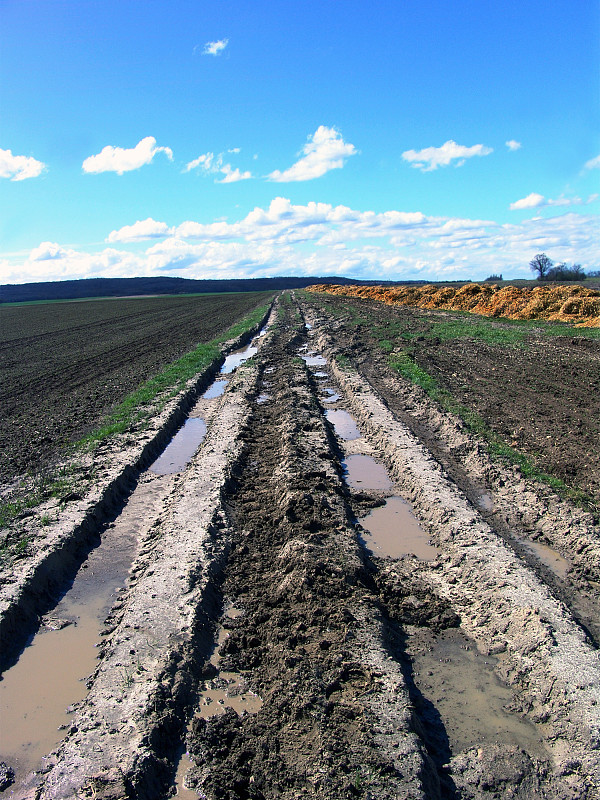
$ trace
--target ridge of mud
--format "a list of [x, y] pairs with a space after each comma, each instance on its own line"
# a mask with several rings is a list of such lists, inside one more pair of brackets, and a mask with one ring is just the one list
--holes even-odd
[[39, 508], [40, 515], [55, 516], [55, 521], [46, 526], [40, 525], [39, 518], [25, 517], [19, 523], [20, 535], [35, 541], [35, 554], [1, 565], [0, 580], [0, 670], [4, 671], [12, 664], [28, 638], [38, 625], [40, 617], [54, 605], [59, 591], [73, 575], [96, 539], [103, 526], [116, 517], [134, 487], [140, 474], [153, 460], [181, 424], [198, 396], [214, 378], [227, 353], [246, 344], [265, 323], [269, 315], [270, 309], [258, 325], [234, 339], [224, 343], [221, 356], [206, 370], [189, 381], [184, 388], [144, 425], [117, 436], [109, 443], [98, 446], [94, 454], [82, 456], [76, 468], [78, 479], [93, 482], [81, 495], [75, 493], [63, 509], [57, 501], [49, 501]]
[[282, 341], [266, 355], [269, 402], [257, 404], [248, 435], [248, 448], [234, 488], [228, 499], [228, 515], [235, 530], [223, 585], [224, 596], [244, 613], [226, 623], [230, 634], [221, 647], [223, 667], [239, 672], [263, 701], [257, 713], [238, 716], [231, 709], [221, 716], [194, 720], [188, 740], [193, 765], [186, 784], [207, 798], [285, 798], [310, 797], [336, 800], [340, 797], [435, 798], [440, 794], [437, 772], [414, 731], [411, 707], [402, 670], [385, 650], [382, 615], [363, 564], [329, 432], [315, 397], [305, 365], [296, 357], [298, 342], [293, 329], [282, 331]]
[[[600, 743], [600, 669], [597, 656], [571, 617], [534, 575], [494, 533], [424, 448], [376, 396], [370, 384], [353, 371], [341, 369], [332, 357], [330, 367], [344, 393], [349, 406], [372, 440], [379, 446], [394, 478], [443, 554], [433, 566], [421, 568], [420, 573], [434, 591], [449, 601], [452, 608], [461, 617], [461, 625], [482, 651], [496, 654], [500, 659], [497, 668], [500, 676], [517, 690], [523, 705], [522, 711], [540, 726], [554, 761], [554, 773], [549, 780], [556, 783], [555, 796], [595, 797], [600, 787], [600, 762], [598, 758]], [[337, 351], [328, 335], [320, 333], [323, 347], [330, 357]]]
[[249, 398], [254, 392], [259, 369], [250, 362], [238, 369], [222, 399], [200, 449], [178, 481], [132, 569], [132, 581], [127, 593], [108, 616], [99, 666], [89, 681], [90, 691], [77, 714], [69, 734], [50, 759], [50, 765], [36, 797], [58, 800], [76, 792], [77, 796], [154, 798], [165, 794], [172, 777], [172, 763], [185, 726], [188, 705], [196, 695], [199, 670], [213, 646], [214, 621], [218, 613], [217, 578], [227, 553], [230, 533], [222, 507], [222, 497], [244, 446], [240, 433], [249, 415]]

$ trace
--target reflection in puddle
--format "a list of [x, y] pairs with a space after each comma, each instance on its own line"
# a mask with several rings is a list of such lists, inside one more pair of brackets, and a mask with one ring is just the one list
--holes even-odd
[[340, 409], [330, 409], [325, 412], [328, 420], [333, 426], [337, 435], [342, 439], [347, 440], [352, 440], [360, 438], [361, 434], [354, 420], [348, 412]]
[[490, 656], [483, 657], [459, 629], [447, 629], [435, 637], [424, 634], [418, 639], [411, 637], [409, 647], [415, 684], [428, 702], [420, 709], [420, 714], [434, 727], [439, 727], [438, 712], [444, 726], [453, 754], [474, 746], [482, 747], [487, 743], [502, 743], [519, 746], [531, 754], [543, 755], [543, 748], [534, 725], [515, 713], [505, 710], [515, 702], [509, 687], [499, 681], [493, 670], [494, 658]]
[[161, 475], [171, 474], [183, 470], [190, 461], [204, 438], [207, 429], [205, 421], [199, 417], [192, 417], [187, 419], [185, 423], [173, 438], [162, 454], [150, 467], [151, 472]]
[[543, 563], [547, 566], [558, 576], [563, 579], [567, 578], [567, 573], [571, 566], [569, 562], [556, 551], [547, 545], [537, 541], [528, 540], [523, 542], [536, 556]]
[[228, 383], [228, 380], [215, 380], [207, 390], [203, 393], [202, 398], [205, 399], [211, 399], [219, 397], [223, 394]]
[[375, 509], [366, 517], [360, 520], [361, 524], [368, 533], [364, 535], [365, 544], [375, 555], [399, 558], [408, 554], [413, 554], [423, 560], [434, 560], [439, 552], [437, 548], [429, 544], [429, 536], [420, 526], [413, 514], [410, 505], [400, 497], [395, 496], [388, 499], [385, 505]]
[[225, 359], [225, 361], [220, 370], [220, 374], [229, 374], [250, 358], [255, 355], [258, 350], [257, 346], [250, 344], [244, 348], [230, 353]]
[[257, 353], [258, 347], [255, 343], [259, 341], [264, 335], [268, 327], [266, 324], [253, 338], [249, 344], [244, 347], [230, 353], [226, 358], [220, 370], [220, 374], [229, 374]]
[[302, 355], [301, 357], [309, 367], [325, 366], [327, 362], [323, 356], [319, 355]]
[[375, 461], [371, 456], [356, 454], [347, 457], [343, 462], [346, 480], [349, 486], [352, 488], [389, 492], [393, 491], [394, 486], [384, 466]]
[[271, 399], [270, 395], [265, 393], [261, 393], [257, 398], [257, 403], [261, 404], [267, 402]]
[[322, 390], [329, 394], [325, 397], [323, 397], [323, 402], [327, 403], [331, 403], [336, 402], [340, 399], [340, 395], [334, 389], [327, 387]]

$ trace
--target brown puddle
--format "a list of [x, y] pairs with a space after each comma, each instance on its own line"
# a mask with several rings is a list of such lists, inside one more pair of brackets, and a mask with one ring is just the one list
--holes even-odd
[[360, 520], [362, 526], [368, 532], [363, 536], [366, 547], [375, 555], [393, 558], [399, 558], [408, 554], [413, 554], [420, 559], [428, 561], [436, 558], [440, 550], [429, 543], [429, 536], [420, 526], [413, 514], [410, 505], [400, 497], [389, 497], [384, 506], [372, 510], [368, 516]]
[[172, 474], [183, 470], [190, 461], [205, 437], [207, 428], [205, 421], [200, 417], [190, 417], [176, 434], [163, 452], [150, 467], [150, 471], [158, 475]]
[[567, 573], [571, 566], [567, 560], [551, 547], [538, 541], [526, 540], [522, 540], [526, 547], [535, 554], [538, 559], [547, 566], [559, 577], [564, 580], [567, 576]]
[[351, 488], [371, 490], [376, 490], [384, 492], [393, 492], [394, 486], [385, 467], [370, 456], [359, 454], [355, 454], [347, 457], [343, 462], [346, 481]]
[[496, 743], [519, 746], [530, 754], [543, 756], [544, 749], [535, 726], [517, 713], [508, 710], [515, 700], [511, 690], [497, 678], [493, 670], [494, 658], [481, 655], [470, 640], [458, 629], [448, 629], [437, 636], [427, 632], [418, 637], [410, 637], [408, 651], [413, 663], [413, 681], [426, 700], [420, 711], [421, 716], [434, 727], [439, 725], [437, 713], [445, 729], [450, 750], [455, 754], [474, 746]]
[[[15, 770], [15, 789], [31, 771], [40, 769], [44, 758], [65, 736], [61, 726], [68, 726], [72, 715], [65, 710], [87, 695], [85, 680], [96, 668], [96, 646], [103, 621], [116, 599], [118, 591], [126, 585], [131, 564], [137, 552], [140, 522], [147, 513], [149, 507], [156, 507], [169, 490], [171, 479], [154, 477], [140, 482], [116, 522], [103, 533], [101, 545], [91, 552], [77, 574], [72, 586], [45, 621], [47, 626], [41, 629], [13, 667], [6, 671], [0, 684], [0, 709], [2, 721], [0, 728], [0, 758]], [[47, 629], [60, 626], [66, 622], [71, 623], [60, 629]]]
[[347, 440], [354, 440], [361, 437], [361, 433], [352, 417], [347, 411], [340, 409], [328, 409], [325, 413], [327, 419], [333, 426], [337, 435], [342, 439]]

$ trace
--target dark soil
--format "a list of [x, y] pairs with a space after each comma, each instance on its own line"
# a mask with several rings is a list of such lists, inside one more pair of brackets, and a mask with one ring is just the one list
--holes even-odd
[[139, 385], [200, 343], [210, 341], [270, 296], [270, 292], [186, 297], [161, 297], [39, 304], [0, 308], [0, 368], [3, 378], [0, 388], [0, 483], [8, 482], [27, 471], [38, 471], [59, 455], [63, 446], [78, 439], [96, 426], [103, 416]]

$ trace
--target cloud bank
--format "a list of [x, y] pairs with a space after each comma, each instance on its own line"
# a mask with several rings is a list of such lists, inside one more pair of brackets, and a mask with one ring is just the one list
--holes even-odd
[[283, 172], [276, 170], [269, 174], [268, 178], [275, 182], [290, 182], [311, 180], [322, 176], [331, 170], [342, 168], [349, 157], [356, 154], [357, 150], [352, 144], [344, 142], [341, 134], [337, 129], [320, 126], [309, 138], [302, 151], [304, 155], [294, 164]]
[[14, 155], [10, 149], [6, 150], [0, 148], [0, 178], [6, 178], [12, 181], [19, 181], [31, 178], [37, 177], [46, 169], [46, 165], [32, 157]]
[[85, 159], [82, 165], [83, 172], [90, 173], [115, 172], [120, 175], [126, 172], [138, 169], [143, 166], [152, 162], [156, 154], [164, 152], [169, 160], [173, 160], [172, 150], [168, 147], [156, 147], [156, 138], [149, 136], [144, 138], [133, 148], [127, 149], [119, 147], [105, 146], [99, 154], [93, 155]]
[[412, 278], [431, 280], [454, 279], [481, 279], [500, 272], [511, 277], [530, 277], [529, 261], [536, 252], [545, 252], [556, 261], [581, 262], [587, 270], [600, 268], [600, 233], [594, 216], [570, 212], [547, 218], [539, 217], [505, 225], [494, 221], [455, 217], [433, 217], [417, 211], [388, 210], [380, 213], [317, 202], [294, 204], [285, 197], [277, 197], [266, 207], [256, 207], [239, 220], [206, 222], [189, 220], [173, 225], [147, 217], [108, 233], [106, 246], [98, 252], [88, 252], [45, 241], [23, 258], [6, 259], [0, 263], [0, 284], [73, 278], [175, 275], [192, 278], [229, 278], [286, 275], [341, 275], [378, 280]]
[[454, 161], [456, 166], [462, 166], [467, 159], [477, 156], [479, 157], [491, 154], [493, 149], [482, 144], [478, 144], [468, 147], [458, 144], [452, 140], [448, 140], [440, 147], [428, 147], [418, 151], [414, 150], [408, 150], [402, 153], [402, 158], [413, 166], [424, 172], [434, 171], [441, 166], [447, 166]]

